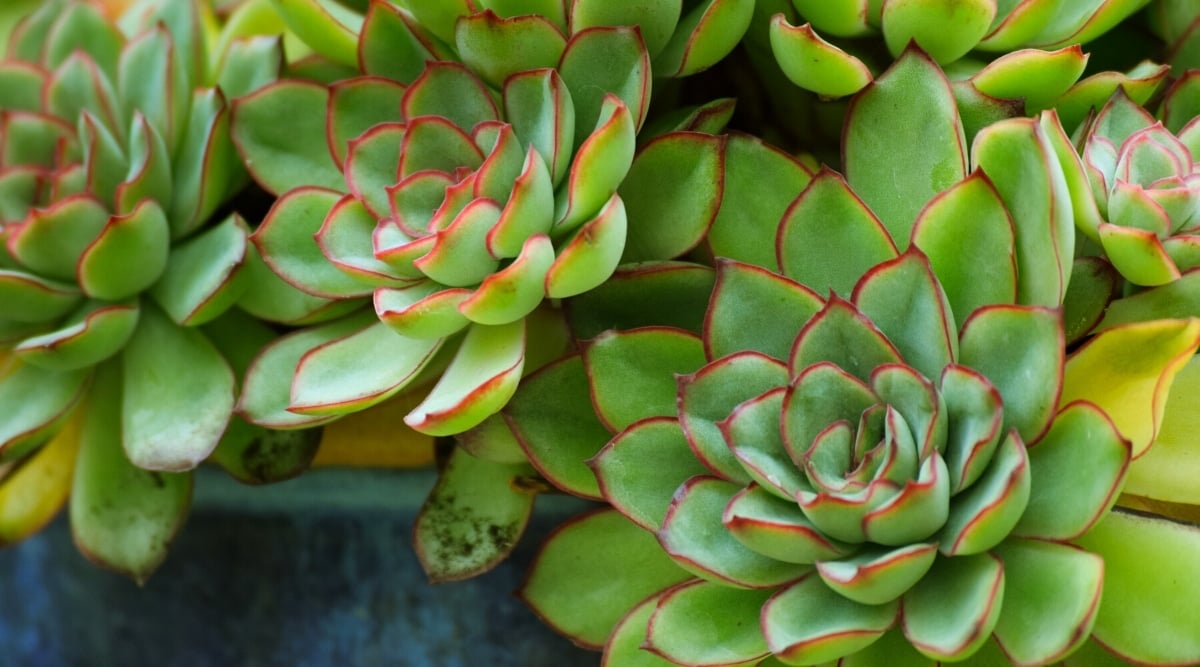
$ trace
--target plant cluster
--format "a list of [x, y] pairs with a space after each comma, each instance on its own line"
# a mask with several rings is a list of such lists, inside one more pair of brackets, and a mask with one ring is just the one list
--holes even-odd
[[87, 557], [144, 581], [161, 562], [189, 507], [193, 468], [209, 461], [249, 484], [288, 479], [334, 448], [339, 423], [395, 449], [438, 437], [445, 450], [436, 486], [416, 522], [413, 545], [432, 580], [449, 581], [483, 573], [509, 555], [540, 493], [565, 493], [600, 503], [550, 536], [519, 593], [537, 615], [613, 667], [928, 664], [1200, 664], [1197, 402], [1200, 323], [1200, 12], [1190, 0], [445, 0], [59, 0], [9, 9], [0, 87], [0, 544], [32, 535], [68, 503], [74, 539]]

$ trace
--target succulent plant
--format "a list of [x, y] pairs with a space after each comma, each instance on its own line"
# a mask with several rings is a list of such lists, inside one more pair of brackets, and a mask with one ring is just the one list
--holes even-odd
[[[362, 74], [325, 84], [285, 79], [237, 102], [233, 122], [233, 135], [255, 179], [280, 198], [251, 238], [267, 266], [287, 283], [312, 296], [355, 309], [371, 297], [374, 316], [356, 315], [291, 336], [265, 352], [250, 370], [240, 409], [252, 422], [281, 428], [307, 426], [367, 407], [430, 379], [438, 382], [405, 420], [414, 429], [439, 436], [462, 432], [497, 411], [511, 396], [525, 365], [529, 316], [546, 301], [572, 296], [603, 283], [620, 261], [675, 256], [697, 245], [716, 211], [721, 192], [722, 139], [692, 130], [724, 125], [702, 113], [685, 117], [677, 130], [636, 141], [650, 102], [650, 58], [639, 28], [626, 26], [581, 27], [566, 38], [558, 24], [535, 14], [502, 19], [490, 10], [468, 16], [440, 16], [428, 4], [413, 13], [376, 1], [362, 22], [355, 53]], [[460, 63], [438, 38], [455, 24]], [[308, 4], [291, 7], [303, 16]], [[578, 6], [574, 26], [584, 23]]]
[[[792, 16], [789, 7], [771, 19], [770, 43], [783, 70], [797, 85], [825, 96], [838, 97], [855, 93], [871, 81], [881, 62], [872, 55], [870, 46], [851, 40], [882, 36], [887, 51], [895, 58], [912, 41], [943, 66], [959, 63], [971, 70], [980, 67], [962, 60], [970, 54], [1002, 54], [999, 63], [977, 83], [985, 94], [1003, 97], [988, 90], [1004, 91], [1016, 85], [1034, 94], [1032, 113], [1041, 109], [1040, 102], [1062, 92], [1082, 72], [1085, 61], [1078, 49], [1067, 48], [1095, 39], [1146, 4], [1148, 0], [1094, 0], [1073, 3], [1039, 0], [1000, 2], [993, 0], [891, 0], [884, 2], [861, 0], [792, 0], [796, 14]], [[1015, 72], [1047, 68], [1051, 74], [1034, 83], [1018, 79]], [[833, 43], [821, 35], [837, 38]]]
[[1200, 266], [1200, 239], [1196, 229], [1200, 224], [1200, 174], [1195, 155], [1200, 149], [1200, 119], [1196, 115], [1195, 95], [1199, 72], [1191, 72], [1175, 84], [1163, 102], [1170, 115], [1159, 121], [1119, 90], [1102, 109], [1078, 129], [1080, 145], [1095, 202], [1096, 211], [1080, 221], [1080, 229], [1098, 243], [1119, 273], [1136, 286], [1158, 286], [1180, 278], [1181, 272]]
[[[71, 487], [71, 517], [77, 543], [92, 558], [142, 579], [156, 566], [187, 507], [191, 481], [185, 472], [203, 461], [219, 443], [233, 409], [235, 376], [210, 330], [230, 326], [219, 319], [238, 296], [249, 230], [237, 215], [217, 215], [220, 208], [247, 179], [228, 138], [228, 99], [276, 78], [281, 61], [277, 37], [239, 40], [209, 57], [199, 3], [135, 3], [116, 24], [92, 4], [62, 0], [45, 3], [17, 27], [0, 68], [0, 236], [6, 244], [0, 254], [0, 339], [7, 353], [0, 389], [6, 409], [0, 417], [0, 459], [23, 464], [0, 482], [4, 487], [25, 485], [29, 512], [16, 512], [0, 540], [18, 539], [51, 518]], [[238, 347], [250, 344], [255, 334], [243, 329], [244, 336], [215, 336]], [[127, 512], [146, 512], [146, 522], [130, 526]], [[37, 470], [56, 471], [37, 482]], [[69, 471], [79, 449], [73, 482]]]
[[[1147, 451], [1162, 422], [1161, 406], [1173, 377], [1200, 346], [1200, 320], [1167, 320], [1110, 327], [1067, 355], [1061, 313], [1073, 243], [1069, 188], [1084, 176], [1077, 161], [1061, 168], [1058, 157], [1075, 155], [1054, 115], [1001, 121], [978, 132], [968, 158], [950, 87], [933, 62], [913, 50], [852, 101], [843, 142], [846, 179], [826, 168], [814, 174], [775, 226], [774, 261], [767, 267], [741, 261], [734, 245], [718, 244], [715, 284], [703, 316], [647, 315], [634, 305], [611, 331], [584, 316], [574, 324], [587, 339], [581, 353], [551, 364], [526, 380], [504, 413], [513, 436], [541, 474], [561, 489], [612, 504], [566, 525], [548, 541], [521, 594], [547, 621], [582, 645], [604, 647], [609, 665], [864, 664], [976, 659], [1031, 665], [1060, 661], [1095, 636], [1121, 634], [1123, 655], [1148, 660], [1154, 643], [1127, 642], [1129, 616], [1099, 603], [1105, 579], [1130, 580], [1129, 559], [1106, 571], [1104, 556], [1078, 547], [1081, 540], [1105, 554], [1116, 541], [1111, 533], [1089, 539], [1117, 498], [1131, 460]], [[664, 304], [680, 294], [645, 267], [619, 293], [657, 293]], [[692, 269], [662, 266], [679, 280]], [[865, 158], [893, 155], [886, 165]]]

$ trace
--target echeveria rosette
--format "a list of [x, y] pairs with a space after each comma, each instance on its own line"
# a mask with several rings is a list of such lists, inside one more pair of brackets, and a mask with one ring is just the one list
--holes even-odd
[[[973, 58], [1001, 56], [970, 78], [972, 97], [987, 96], [1005, 98], [1025, 97], [1029, 114], [1049, 107], [1056, 97], [1066, 92], [1083, 70], [1086, 60], [1077, 47], [1106, 32], [1146, 4], [1148, 0], [1102, 0], [1074, 3], [1039, 0], [1000, 3], [993, 0], [891, 0], [884, 2], [861, 0], [792, 0], [795, 12], [779, 13], [771, 20], [770, 44], [783, 71], [799, 86], [830, 98], [853, 94], [869, 83], [883, 64], [870, 58], [870, 49], [852, 40], [881, 36], [892, 56], [897, 56], [912, 41], [943, 66], [954, 65], [970, 74], [982, 67]], [[1038, 78], [1036, 84], [1015, 74], [1021, 70]]]
[[[845, 135], [846, 180], [827, 170], [815, 174], [776, 227], [775, 270], [722, 259], [702, 328], [681, 329], [632, 318], [638, 328], [599, 334], [574, 355], [531, 375], [504, 412], [514, 435], [544, 478], [573, 494], [608, 500], [614, 509], [583, 517], [551, 537], [521, 593], [536, 611], [583, 646], [605, 647], [607, 664], [814, 664], [842, 656], [856, 664], [894, 664], [901, 655], [917, 664], [965, 658], [1033, 664], [1053, 663], [1081, 647], [1095, 625], [1098, 642], [1119, 634], [1122, 655], [1153, 662], [1158, 640], [1138, 641], [1121, 628], [1145, 622], [1100, 603], [1102, 581], [1129, 590], [1128, 558], [1114, 571], [1075, 543], [1080, 539], [1107, 555], [1121, 530], [1110, 514], [1132, 457], [1144, 454], [1157, 434], [1170, 381], [1200, 344], [1200, 322], [1171, 320], [1112, 327], [1067, 357], [1060, 311], [1072, 253], [1070, 191], [1084, 177], [1078, 163], [1061, 170], [1054, 156], [1074, 153], [1053, 116], [1004, 121], [979, 132], [972, 145], [970, 174], [952, 96], [933, 64], [910, 54], [853, 101]], [[879, 171], [863, 170], [866, 155], [898, 155]], [[895, 131], [913, 124], [909, 112], [927, 120], [915, 137]], [[947, 164], [958, 164], [958, 180], [937, 184]], [[904, 152], [904, 143], [927, 147], [919, 156]]]
[[1159, 121], [1119, 90], [1098, 113], [1080, 128], [1078, 138], [1097, 214], [1080, 220], [1080, 229], [1097, 241], [1112, 264], [1131, 284], [1156, 287], [1178, 279], [1182, 273], [1200, 265], [1200, 170], [1196, 156], [1200, 148], [1200, 117], [1194, 115], [1196, 103], [1186, 98], [1195, 93], [1195, 74], [1178, 81], [1163, 102], [1171, 115]]
[[[0, 458], [23, 461], [20, 470], [60, 470], [80, 446], [73, 484], [71, 515], [77, 543], [95, 559], [142, 579], [155, 568], [186, 509], [191, 481], [183, 472], [196, 466], [218, 445], [233, 410], [235, 377], [228, 361], [199, 325], [214, 325], [238, 295], [249, 230], [235, 214], [220, 222], [209, 219], [247, 179], [229, 140], [227, 95], [239, 95], [275, 78], [281, 61], [277, 38], [234, 41], [221, 55], [222, 67], [210, 74], [199, 4], [169, 3], [114, 25], [93, 4], [51, 1], [25, 19], [14, 34], [0, 72], [4, 94], [0, 116], [0, 181], [4, 250], [0, 255], [0, 337], [8, 357], [0, 389], [9, 408], [0, 419]], [[70, 479], [58, 474], [53, 484], [33, 485], [58, 502], [32, 502], [8, 516], [4, 540], [34, 531], [65, 499]], [[120, 512], [147, 510], [147, 522], [131, 527]], [[18, 475], [4, 478], [3, 486], [20, 485]]]
[[[241, 411], [255, 422], [280, 427], [306, 425], [367, 407], [425, 379], [441, 378], [407, 422], [420, 431], [441, 436], [465, 431], [499, 409], [511, 395], [524, 365], [528, 318], [545, 300], [571, 297], [601, 284], [621, 261], [677, 255], [699, 243], [720, 203], [722, 139], [690, 130], [657, 135], [636, 151], [636, 138], [649, 103], [649, 56], [637, 28], [596, 26], [573, 34], [550, 67], [520, 70], [496, 82], [461, 63], [414, 56], [394, 62], [389, 77], [373, 74], [341, 80], [327, 86], [286, 80], [237, 102], [233, 134], [256, 179], [281, 197], [252, 238], [266, 264], [285, 281], [314, 297], [357, 305], [369, 296], [380, 321], [357, 329], [310, 336], [309, 346], [285, 363], [261, 363], [252, 369]], [[384, 53], [396, 34], [418, 35], [407, 16], [376, 4], [363, 26], [360, 52]], [[250, 387], [281, 385], [258, 380], [282, 371], [290, 386], [285, 404], [263, 409]], [[647, 220], [641, 232], [627, 218]], [[279, 117], [292, 121], [282, 131]]]

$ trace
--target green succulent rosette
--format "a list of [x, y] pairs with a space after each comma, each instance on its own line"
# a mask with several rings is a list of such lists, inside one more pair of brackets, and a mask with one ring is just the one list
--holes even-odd
[[1191, 71], [1174, 84], [1163, 100], [1164, 116], [1159, 121], [1120, 90], [1076, 132], [1096, 207], [1093, 213], [1080, 220], [1080, 229], [1101, 247], [1105, 255], [1125, 279], [1138, 286], [1159, 286], [1179, 279], [1182, 273], [1200, 266], [1200, 170], [1195, 156], [1200, 149], [1200, 124], [1195, 97], [1200, 79], [1200, 71]]
[[[1162, 407], [1173, 379], [1200, 346], [1200, 321], [1185, 319], [1113, 326], [1067, 354], [1061, 303], [1071, 278], [1072, 236], [1069, 182], [1083, 176], [1079, 165], [1063, 170], [1055, 156], [1073, 154], [1053, 116], [1002, 121], [979, 132], [967, 154], [950, 89], [933, 63], [912, 51], [852, 102], [843, 156], [846, 178], [826, 169], [799, 178], [806, 184], [774, 224], [774, 258], [760, 266], [722, 242], [708, 303], [700, 316], [666, 305], [704, 292], [703, 267], [643, 267], [623, 285], [607, 286], [579, 299], [614, 309], [607, 318], [581, 314], [572, 321], [583, 349], [528, 377], [503, 414], [513, 437], [543, 477], [561, 489], [612, 504], [565, 525], [549, 539], [520, 593], [536, 612], [577, 643], [603, 649], [609, 665], [931, 664], [936, 661], [1036, 665], [1056, 663], [1077, 651], [1111, 660], [1099, 645], [1126, 659], [1162, 664], [1194, 660], [1186, 621], [1105, 603], [1110, 587], [1122, 601], [1143, 574], [1119, 536], [1133, 525], [1178, 546], [1198, 539], [1193, 528], [1111, 512], [1134, 458], [1146, 454], [1163, 424]], [[889, 189], [864, 174], [863, 157], [891, 154]], [[1185, 593], [1155, 601], [1176, 613], [1189, 603]], [[1166, 579], [1183, 576], [1186, 558], [1163, 567]], [[641, 301], [623, 311], [618, 295], [638, 293]], [[766, 186], [762, 205], [745, 215], [773, 210]], [[919, 127], [918, 136], [895, 136], [903, 127]], [[1179, 637], [1148, 628], [1166, 622]], [[647, 316], [645, 302], [661, 303], [662, 311]], [[902, 144], [924, 146], [920, 154], [899, 150]], [[741, 165], [728, 161], [730, 183]], [[940, 82], [940, 94], [917, 86]]]
[[[556, 25], [537, 15], [502, 20], [489, 11], [479, 15], [482, 26], [528, 25], [553, 43], [550, 58], [528, 56], [510, 36], [476, 46], [491, 55], [444, 61], [435, 18], [374, 2], [360, 27], [357, 52], [363, 73], [328, 84], [285, 79], [235, 103], [233, 136], [258, 183], [280, 198], [251, 238], [266, 267], [306, 298], [345, 311], [373, 307], [295, 334], [263, 352], [249, 372], [239, 411], [254, 423], [279, 428], [298, 428], [328, 421], [437, 380], [405, 421], [420, 432], [441, 436], [465, 431], [497, 411], [509, 399], [526, 367], [526, 351], [547, 333], [538, 312], [549, 302], [582, 293], [604, 282], [620, 262], [675, 256], [697, 246], [714, 217], [722, 191], [724, 139], [695, 130], [720, 128], [728, 118], [695, 113], [672, 125], [672, 131], [638, 139], [650, 100], [650, 55], [638, 27], [599, 25], [563, 36]], [[457, 19], [458, 26], [477, 26], [474, 14]]]
[[[141, 579], [156, 567], [185, 513], [191, 489], [189, 470], [208, 457], [222, 439], [234, 406], [236, 351], [274, 335], [225, 313], [241, 291], [249, 228], [237, 215], [221, 216], [217, 211], [247, 180], [228, 135], [228, 100], [275, 78], [282, 60], [275, 37], [239, 40], [209, 57], [202, 5], [191, 2], [138, 4], [113, 23], [92, 3], [57, 1], [43, 4], [16, 28], [0, 68], [0, 298], [0, 341], [5, 359], [0, 388], [0, 459], [15, 464], [0, 480], [0, 491], [22, 503], [7, 503], [0, 543], [21, 538], [49, 519], [70, 490], [72, 524], [77, 544], [93, 559]], [[146, 521], [129, 523], [127, 514], [143, 512]], [[241, 328], [240, 336], [224, 336], [230, 326]]]

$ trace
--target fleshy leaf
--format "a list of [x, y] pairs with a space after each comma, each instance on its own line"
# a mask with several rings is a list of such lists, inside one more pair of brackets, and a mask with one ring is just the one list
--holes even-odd
[[1130, 457], [1130, 444], [1123, 439], [1107, 416], [1092, 404], [1077, 402], [1068, 405], [1057, 415], [1048, 432], [1029, 452], [1029, 463], [1032, 477], [1029, 506], [1012, 533], [1016, 535], [1061, 541], [1071, 540], [1083, 534], [1111, 508], [1122, 486]]
[[980, 171], [975, 171], [964, 180], [936, 196], [919, 214], [912, 233], [912, 243], [925, 253], [946, 295], [956, 322], [964, 322], [975, 309], [988, 305], [1016, 303], [1017, 291], [1016, 262], [1014, 252], [1015, 239], [1012, 220], [987, 176]]
[[722, 520], [732, 535], [748, 548], [772, 558], [786, 562], [806, 564], [834, 560], [853, 552], [854, 546], [838, 542], [821, 533], [804, 514], [793, 500], [785, 500], [760, 486], [751, 485], [736, 494], [725, 507]]
[[[125, 299], [136, 295], [156, 282], [166, 268], [170, 246], [170, 235], [167, 218], [161, 207], [152, 200], [145, 200], [128, 215], [112, 216], [99, 234], [80, 257], [78, 268], [79, 283], [84, 292], [93, 297], [113, 301]], [[129, 258], [138, 258], [132, 263]]]
[[674, 664], [658, 656], [643, 648], [646, 640], [649, 621], [657, 606], [660, 597], [650, 597], [633, 609], [617, 624], [604, 647], [604, 654], [601, 667], [670, 667]]
[[808, 566], [776, 560], [749, 549], [724, 529], [722, 518], [725, 507], [738, 491], [738, 485], [709, 476], [698, 476], [690, 479], [676, 492], [658, 533], [658, 538], [664, 549], [681, 566], [703, 578], [723, 585], [744, 588], [771, 588], [799, 578], [809, 570]]
[[482, 121], [499, 119], [498, 109], [485, 85], [467, 67], [455, 62], [434, 61], [427, 63], [424, 71], [406, 90], [401, 106], [404, 118], [410, 121], [420, 116], [431, 116], [443, 118], [465, 131], [469, 131]]
[[1000, 614], [1005, 580], [1002, 562], [990, 552], [976, 555], [937, 559], [928, 575], [904, 596], [902, 625], [906, 638], [925, 655], [934, 660], [956, 660], [972, 655], [989, 639]]
[[80, 424], [84, 410], [77, 411], [57, 435], [22, 462], [19, 467], [9, 472], [0, 483], [0, 546], [15, 543], [37, 532], [52, 520], [67, 501], [71, 487], [80, 439]]
[[287, 410], [305, 415], [324, 416], [356, 411], [383, 401], [408, 385], [432, 358], [442, 343], [442, 339], [418, 339], [401, 336], [384, 323], [375, 323], [341, 338], [324, 343], [304, 353], [296, 366], [291, 388], [291, 400]]
[[783, 14], [777, 14], [771, 18], [770, 37], [771, 48], [779, 65], [790, 81], [800, 87], [828, 98], [841, 97], [859, 92], [873, 80], [870, 70], [862, 61], [825, 40], [813, 30], [809, 24], [798, 26], [790, 25]]
[[684, 254], [699, 244], [718, 212], [724, 188], [724, 172], [723, 159], [725, 142], [723, 138], [693, 132], [677, 132], [657, 137], [639, 150], [619, 190], [630, 220], [630, 227], [622, 262], [672, 258]]
[[121, 429], [121, 438], [130, 462], [147, 470], [179, 471], [194, 468], [212, 452], [225, 429], [234, 408], [234, 374], [217, 349], [197, 329], [180, 327], [152, 306], [143, 306], [138, 325], [121, 358], [124, 381]]
[[962, 326], [959, 363], [979, 372], [991, 382], [1000, 393], [1004, 407], [1004, 429], [1016, 428], [1024, 442], [1035, 442], [1048, 426], [1063, 393], [1064, 341], [1060, 313], [1055, 310], [1017, 306], [990, 306], [976, 311]]
[[13, 348], [13, 353], [24, 361], [45, 368], [56, 370], [84, 369], [108, 358], [120, 351], [133, 333], [139, 316], [138, 302], [109, 303], [97, 301], [90, 301], [55, 330], [48, 333], [24, 339]]
[[599, 451], [611, 437], [611, 433], [602, 425], [593, 408], [585, 366], [580, 355], [573, 355], [548, 365], [524, 379], [504, 411], [504, 415], [529, 459], [547, 479], [560, 488], [577, 495], [594, 499], [602, 498], [595, 476], [585, 462]]
[[50, 371], [31, 365], [10, 361], [0, 368], [0, 403], [7, 406], [20, 405], [22, 410], [7, 410], [0, 418], [0, 453], [8, 453], [21, 450], [27, 445], [39, 442], [63, 424], [80, 399], [87, 387], [90, 375], [86, 370], [74, 371]]
[[1194, 357], [1178, 371], [1164, 411], [1160, 430], [1151, 448], [1131, 466], [1124, 488], [1125, 493], [1142, 497], [1200, 506], [1200, 488], [1195, 483], [1200, 456], [1194, 444], [1193, 434], [1199, 432], [1200, 422], [1193, 401], [1200, 378], [1200, 359]]
[[691, 477], [709, 472], [694, 456], [676, 420], [664, 417], [641, 420], [621, 432], [587, 463], [595, 472], [602, 494], [616, 509], [643, 528], [653, 531], [659, 530], [676, 489]]
[[326, 126], [327, 140], [334, 159], [340, 164], [344, 163], [349, 142], [379, 123], [399, 120], [399, 107], [406, 87], [395, 81], [381, 77], [365, 76], [334, 83], [329, 89]]
[[584, 349], [583, 358], [588, 373], [597, 414], [611, 431], [616, 432], [643, 418], [658, 416], [674, 416], [676, 412], [676, 373], [690, 373], [705, 364], [701, 342], [694, 334], [664, 327], [649, 327], [627, 332], [606, 332], [591, 341]]
[[688, 574], [667, 557], [652, 535], [629, 521], [615, 510], [603, 509], [583, 516], [562, 526], [548, 538], [518, 594], [549, 625], [582, 646], [600, 648], [614, 627], [627, 612], [644, 599], [688, 578]]
[[855, 286], [852, 297], [854, 304], [887, 338], [899, 351], [907, 365], [921, 373], [928, 379], [939, 378], [942, 372], [958, 355], [954, 316], [939, 282], [926, 258], [918, 252], [907, 252], [898, 258], [879, 265], [867, 272]]
[[827, 586], [849, 599], [868, 605], [881, 604], [896, 600], [924, 577], [934, 563], [938, 551], [936, 543], [916, 543], [892, 549], [876, 547], [868, 547], [844, 558], [824, 560], [817, 563], [817, 572]]
[[1079, 400], [1090, 401], [1107, 414], [1123, 437], [1132, 442], [1132, 456], [1136, 459], [1150, 447], [1162, 421], [1168, 391], [1175, 375], [1192, 356], [1200, 343], [1200, 321], [1194, 320], [1164, 320], [1119, 326], [1102, 332], [1073, 354], [1065, 366], [1063, 391], [1059, 401], [1064, 405]]
[[580, 341], [593, 338], [608, 329], [627, 329], [657, 325], [670, 326], [701, 334], [703, 327], [704, 311], [713, 290], [715, 272], [711, 268], [697, 264], [678, 262], [650, 262], [617, 269], [601, 286], [562, 303], [573, 336]]
[[1005, 587], [1000, 615], [994, 630], [997, 642], [1010, 660], [1020, 666], [1048, 664], [1070, 654], [1086, 640], [1096, 619], [1104, 576], [1104, 560], [1097, 555], [1069, 545], [1025, 539], [1010, 539], [994, 550], [1004, 563]]
[[650, 98], [650, 62], [642, 39], [636, 28], [629, 26], [588, 28], [573, 34], [558, 65], [558, 71], [565, 82], [575, 109], [575, 129], [574, 144], [578, 149], [604, 117], [605, 98], [610, 94], [622, 99], [632, 117], [634, 129], [640, 128], [645, 118]]
[[[901, 250], [907, 246], [912, 227], [919, 211], [935, 194], [962, 180], [967, 172], [965, 136], [949, 84], [937, 66], [918, 50], [909, 48], [892, 67], [854, 99], [848, 112], [843, 144], [843, 162], [847, 180], [854, 190], [878, 216]], [[922, 151], [912, 151], [913, 146], [922, 146]], [[882, 154], [890, 157], [885, 160], [878, 159]]]
[[752, 665], [769, 651], [756, 621], [760, 609], [769, 596], [770, 591], [747, 591], [707, 582], [700, 581], [682, 584], [670, 590], [661, 598], [649, 622], [646, 643], [648, 649], [676, 664], [714, 667]]
[[181, 526], [189, 506], [192, 488], [192, 475], [142, 470], [131, 464], [122, 448], [121, 403], [121, 383], [119, 369], [112, 364], [102, 370], [87, 405], [69, 508], [71, 530], [76, 544], [88, 559], [124, 573], [142, 584], [165, 559], [168, 546]]
[[[780, 425], [786, 388], [780, 388], [738, 405], [727, 419], [718, 424], [729, 448], [745, 472], [767, 491], [786, 501], [795, 503], [799, 491], [811, 491], [812, 487], [805, 475], [792, 459], [783, 439]], [[710, 467], [716, 467], [710, 462]]]
[[717, 282], [712, 294], [705, 320], [704, 341], [707, 355], [714, 359], [740, 351], [753, 350], [781, 360], [788, 358], [796, 335], [808, 320], [823, 307], [819, 295], [801, 285], [761, 267], [725, 259], [717, 259]]
[[357, 36], [361, 27], [362, 17], [348, 8], [329, 0], [274, 0], [273, 4], [278, 9], [289, 29], [297, 35], [309, 46], [324, 56], [339, 64], [353, 67], [358, 65], [357, 50]]
[[950, 507], [950, 512], [940, 535], [940, 550], [947, 556], [971, 555], [984, 552], [1005, 540], [1025, 511], [1031, 494], [1031, 477], [1030, 466], [1024, 443], [1011, 432], [997, 448], [989, 466], [972, 486], [954, 497]]
[[725, 149], [725, 190], [721, 207], [709, 231], [707, 242], [714, 256], [728, 258], [757, 265], [774, 271], [778, 270], [775, 248], [778, 223], [791, 203], [810, 182], [811, 171], [791, 155], [752, 136], [733, 132], [728, 138]]
[[1069, 278], [1070, 262], [1074, 254], [1074, 226], [1071, 199], [1066, 179], [1047, 134], [1036, 119], [1020, 118], [993, 124], [976, 134], [972, 147], [972, 165], [986, 173], [1012, 216], [1015, 233], [1019, 304], [1055, 307], [1061, 304]]
[[878, 605], [865, 605], [848, 599], [828, 588], [818, 576], [811, 575], [779, 592], [769, 600], [762, 610], [762, 630], [773, 653], [788, 664], [818, 664], [851, 654], [872, 644], [895, 623], [898, 613], [898, 602], [892, 602]]
[[477, 324], [471, 326], [449, 366], [424, 401], [405, 418], [405, 422], [417, 431], [437, 436], [449, 435], [467, 430], [501, 409], [514, 394], [524, 366], [526, 335], [524, 319], [510, 323], [493, 326]]
[[831, 290], [846, 298], [858, 280], [869, 268], [897, 256], [896, 245], [882, 224], [839, 174], [823, 167], [788, 209], [780, 223], [776, 243], [777, 260], [783, 274], [820, 293]]
[[[566, 40], [556, 26], [544, 17], [528, 14], [505, 19], [489, 9], [463, 18], [455, 24], [454, 42], [462, 61], [492, 86], [499, 88], [509, 76], [519, 71], [555, 67], [566, 46]], [[575, 25], [576, 30], [584, 26]]]
[[150, 291], [155, 300], [173, 320], [182, 325], [194, 326], [208, 322], [222, 313], [241, 296], [244, 272], [240, 271], [246, 259], [249, 230], [242, 218], [235, 213], [224, 221], [172, 248], [165, 272]]
[[523, 532], [532, 511], [535, 493], [516, 484], [519, 478], [534, 473], [528, 464], [502, 465], [478, 459], [456, 447], [417, 518], [414, 529], [414, 546], [423, 568], [433, 583], [439, 583], [472, 577], [491, 569], [509, 555]]
[[789, 372], [794, 378], [807, 367], [822, 362], [831, 362], [861, 380], [866, 381], [875, 368], [884, 364], [902, 362], [901, 353], [852, 303], [831, 295], [825, 307], [808, 322], [797, 337], [789, 358]]
[[346, 186], [326, 141], [326, 115], [330, 93], [325, 87], [297, 80], [290, 80], [268, 86], [236, 101], [233, 106], [231, 125], [232, 137], [250, 172], [263, 187], [273, 194], [280, 195], [296, 187], [311, 186], [340, 189]]
[[1200, 582], [1192, 574], [1200, 546], [1200, 532], [1192, 525], [1122, 511], [1109, 513], [1088, 533], [1079, 540], [1079, 544], [1104, 560], [1103, 595], [1093, 631], [1095, 640], [1127, 661], [1148, 664], [1188, 664], [1200, 661], [1200, 619], [1192, 612], [1194, 601], [1200, 593]]

